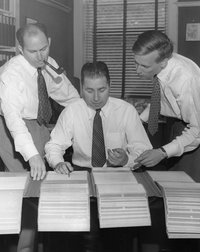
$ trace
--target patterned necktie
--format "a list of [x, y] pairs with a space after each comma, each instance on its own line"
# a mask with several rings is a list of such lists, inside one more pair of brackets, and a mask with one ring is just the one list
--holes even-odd
[[106, 156], [104, 140], [103, 129], [102, 124], [102, 120], [100, 114], [101, 109], [97, 109], [96, 112], [93, 123], [93, 133], [92, 152], [92, 166], [95, 167], [103, 167], [106, 161]]
[[37, 71], [38, 71], [38, 75], [37, 79], [38, 83], [38, 97], [39, 101], [38, 108], [38, 113], [37, 120], [40, 125], [44, 124], [44, 125], [48, 124], [50, 120], [52, 115], [52, 111], [50, 102], [48, 96], [46, 85], [46, 84], [43, 74], [42, 76], [41, 68], [38, 68]]
[[160, 111], [160, 86], [159, 81], [156, 75], [154, 78], [154, 88], [151, 97], [150, 109], [148, 123], [148, 129], [151, 135], [154, 135], [158, 130], [158, 122]]

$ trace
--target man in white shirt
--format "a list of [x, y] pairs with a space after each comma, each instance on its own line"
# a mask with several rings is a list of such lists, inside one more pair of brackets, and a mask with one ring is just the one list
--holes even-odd
[[[178, 132], [171, 137], [166, 145], [158, 149], [147, 150], [136, 159], [137, 162], [147, 167], [153, 167], [165, 158], [178, 157], [182, 156], [179, 162], [172, 169], [184, 170], [195, 180], [199, 182], [200, 180], [200, 175], [199, 162], [200, 156], [198, 147], [200, 143], [200, 68], [191, 60], [173, 52], [173, 45], [169, 38], [162, 32], [153, 30], [154, 31], [147, 31], [141, 34], [133, 45], [133, 50], [137, 72], [140, 77], [146, 79], [153, 79], [154, 76], [157, 76], [160, 84], [160, 103], [161, 107], [160, 114], [173, 119], [179, 127]], [[140, 116], [143, 121], [148, 122], [149, 110], [150, 106], [147, 107]]]
[[38, 180], [43, 178], [46, 171], [44, 159], [44, 145], [49, 139], [49, 131], [45, 124], [39, 124], [37, 120], [39, 99], [38, 98], [37, 69], [40, 68], [44, 77], [46, 84], [48, 96], [64, 107], [73, 100], [78, 98], [79, 94], [64, 74], [59, 75], [52, 70], [49, 66], [45, 65], [44, 60], [47, 61], [56, 68], [58, 67], [57, 63], [49, 56], [49, 51], [51, 40], [48, 36], [46, 28], [43, 24], [35, 23], [37, 24], [28, 24], [21, 28], [17, 32], [17, 37], [19, 44], [18, 48], [21, 53], [9, 60], [1, 69], [0, 90], [1, 107], [0, 126], [1, 143], [0, 148], [0, 155], [8, 171], [17, 172], [22, 172], [26, 168], [30, 167], [31, 177]]
[[[144, 151], [152, 147], [136, 110], [132, 105], [120, 99], [109, 97], [110, 81], [109, 70], [104, 62], [99, 61], [95, 63], [87, 63], [83, 65], [81, 72], [81, 87], [82, 99], [75, 101], [65, 108], [60, 115], [51, 135], [50, 141], [45, 145], [46, 157], [49, 164], [57, 173], [69, 174], [75, 168], [83, 169], [83, 167], [94, 168], [96, 165], [93, 160], [94, 156], [93, 139], [93, 124], [96, 113], [101, 109], [100, 114], [103, 128], [104, 146], [104, 152], [102, 166], [110, 166], [119, 167], [128, 166], [132, 168], [135, 164], [135, 159]], [[84, 251], [98, 251], [98, 244], [99, 230], [98, 226], [95, 222], [97, 214], [96, 199], [92, 197], [90, 201], [90, 205], [93, 210], [91, 212], [91, 222], [92, 227], [89, 233], [84, 236]], [[64, 160], [63, 156], [65, 152], [71, 145], [73, 148], [72, 160], [73, 166], [68, 162]], [[101, 143], [97, 151], [100, 155]]]
[[106, 155], [107, 161], [103, 166], [126, 166], [133, 167], [135, 164], [135, 159], [146, 150], [151, 149], [152, 147], [136, 110], [132, 105], [120, 99], [109, 97], [110, 81], [109, 71], [105, 63], [100, 61], [95, 63], [86, 63], [82, 68], [81, 72], [82, 94], [83, 98], [70, 104], [62, 112], [59, 117], [55, 127], [51, 133], [50, 141], [45, 145], [46, 157], [49, 164], [54, 170], [60, 173], [68, 173], [74, 169], [69, 162], [65, 162], [63, 158], [66, 149], [68, 149], [71, 145], [73, 148], [73, 152], [72, 161], [74, 165], [79, 166], [92, 168], [92, 136], [93, 122], [96, 110], [101, 109], [100, 115], [102, 119]]

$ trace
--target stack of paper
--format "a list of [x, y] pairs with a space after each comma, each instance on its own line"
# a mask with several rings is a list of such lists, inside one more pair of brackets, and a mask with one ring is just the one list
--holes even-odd
[[96, 185], [98, 205], [99, 219], [101, 228], [120, 227], [143, 226], [147, 226], [151, 224], [149, 209], [146, 193], [143, 186], [137, 182], [131, 171], [112, 169], [110, 170], [101, 168], [101, 170], [93, 170], [94, 181]]
[[163, 190], [164, 194], [165, 211], [167, 231], [169, 238], [200, 238], [200, 183], [190, 182], [159, 182]]
[[38, 214], [38, 230], [41, 231], [90, 231], [90, 206], [88, 184], [86, 171], [75, 171], [70, 174], [70, 176], [62, 174], [58, 174], [54, 172], [48, 172], [46, 177], [41, 186], [40, 193], [39, 205]]
[[194, 181], [188, 174], [183, 171], [147, 171], [154, 181], [159, 182], [194, 182]]
[[135, 177], [132, 173], [130, 169], [128, 170], [125, 169], [125, 170], [118, 168], [104, 168], [98, 169], [100, 168], [94, 168], [93, 171], [94, 181], [96, 185], [103, 184], [138, 184], [138, 183]]
[[0, 227], [0, 234], [10, 234], [19, 233], [21, 228], [21, 218], [22, 206], [23, 192], [25, 185], [28, 173], [16, 173], [0, 172]]

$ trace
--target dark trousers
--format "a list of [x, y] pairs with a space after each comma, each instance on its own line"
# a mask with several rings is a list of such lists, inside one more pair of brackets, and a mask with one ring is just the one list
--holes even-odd
[[[14, 142], [14, 141], [6, 125], [4, 117], [0, 116], [0, 137], [2, 143], [4, 143], [0, 145], [0, 156], [5, 166], [6, 170], [6, 171], [13, 172], [22, 172], [26, 170], [29, 170], [29, 163], [24, 161], [24, 160], [20, 153], [15, 151]], [[46, 143], [49, 139], [50, 135], [48, 128], [43, 125], [40, 126], [37, 121], [38, 120], [28, 120], [24, 119], [24, 121], [30, 133], [34, 143], [41, 157], [44, 157], [44, 147]]]

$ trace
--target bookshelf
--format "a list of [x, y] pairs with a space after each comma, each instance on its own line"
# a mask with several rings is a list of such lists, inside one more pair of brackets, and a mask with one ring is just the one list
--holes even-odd
[[18, 25], [17, 24], [19, 5], [19, 0], [0, 0], [0, 66], [1, 66], [12, 57], [16, 54], [16, 40], [15, 35], [16, 29]]

